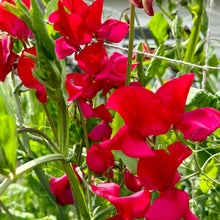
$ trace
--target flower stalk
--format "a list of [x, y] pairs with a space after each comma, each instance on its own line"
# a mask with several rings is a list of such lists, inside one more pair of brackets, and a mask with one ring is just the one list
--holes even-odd
[[131, 74], [132, 56], [133, 50], [134, 31], [134, 27], [135, 13], [135, 9], [134, 5], [131, 4], [130, 7], [130, 21], [129, 38], [129, 45], [128, 56], [127, 67], [126, 78], [125, 85], [128, 86], [129, 86], [130, 82]]

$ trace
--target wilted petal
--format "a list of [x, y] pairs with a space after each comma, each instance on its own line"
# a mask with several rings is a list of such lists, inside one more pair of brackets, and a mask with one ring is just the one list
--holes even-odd
[[123, 126], [123, 127], [119, 129], [117, 133], [113, 136], [113, 138], [102, 144], [104, 144], [108, 145], [111, 150], [120, 150], [125, 154], [128, 156], [133, 157], [150, 157], [155, 156], [154, 152], [151, 150], [144, 140], [146, 139], [142, 136], [140, 134], [137, 130], [131, 127], [125, 126]]
[[18, 62], [17, 68], [18, 72], [18, 75], [23, 83], [25, 87], [32, 89], [36, 89], [36, 93], [35, 91], [38, 100], [43, 103], [47, 102], [47, 96], [45, 88], [33, 75], [32, 71], [36, 70], [35, 69], [35, 63], [34, 59], [28, 58], [25, 54], [25, 53], [29, 53], [36, 56], [37, 55], [36, 50], [33, 46], [32, 48], [26, 49], [22, 51], [22, 54]]
[[87, 153], [86, 162], [89, 167], [93, 172], [98, 173], [102, 173], [106, 171], [109, 168], [113, 166], [114, 166], [114, 158], [112, 152], [107, 148], [97, 144], [93, 144], [89, 149]]
[[214, 131], [218, 128], [220, 127], [220, 112], [215, 109], [207, 107], [203, 108], [200, 108], [183, 114], [178, 122], [174, 125], [176, 129], [180, 130], [184, 135], [185, 139], [191, 138], [194, 141], [203, 141]]
[[153, 16], [154, 15], [153, 4], [153, 0], [142, 0], [144, 9], [146, 13], [150, 16]]
[[157, 90], [156, 95], [161, 101], [161, 102], [169, 108], [172, 113], [172, 119], [170, 118], [173, 124], [174, 123], [179, 120], [179, 116], [185, 112], [185, 106], [187, 97], [194, 78], [194, 74], [187, 74], [177, 78], [169, 81], [163, 85]]
[[141, 8], [143, 8], [143, 5], [142, 0], [129, 0], [130, 3], [136, 7]]
[[118, 20], [112, 19], [108, 19], [102, 24], [97, 33], [97, 35], [99, 38], [107, 40], [115, 43], [119, 43], [126, 35], [129, 29], [128, 25], [125, 23]]
[[178, 189], [174, 187], [169, 187], [166, 191], [162, 192], [160, 196], [155, 200], [147, 212], [145, 216], [146, 219], [151, 220], [162, 220], [166, 219], [173, 220], [177, 220], [181, 219], [188, 208], [189, 202], [189, 197], [187, 193]]
[[123, 87], [116, 90], [112, 93], [108, 99], [107, 103], [107, 107], [112, 109], [116, 111], [121, 115], [124, 120], [126, 125], [137, 129], [143, 136], [158, 135], [166, 133], [169, 130], [171, 123], [165, 119], [170, 117], [170, 113], [166, 106], [162, 104], [159, 98], [151, 91], [141, 87], [127, 86], [128, 87]]

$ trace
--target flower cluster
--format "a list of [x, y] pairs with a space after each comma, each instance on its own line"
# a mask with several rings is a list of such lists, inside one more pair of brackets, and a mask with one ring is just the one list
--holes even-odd
[[[182, 132], [185, 138], [195, 141], [202, 141], [215, 130], [220, 127], [220, 112], [212, 108], [200, 108], [189, 112], [185, 112], [185, 107], [186, 99], [195, 74], [186, 74], [186, 75], [170, 81], [162, 86], [154, 93], [142, 87], [123, 87], [116, 90], [111, 94], [107, 102], [107, 107], [113, 109], [119, 113], [124, 120], [124, 124], [111, 139], [91, 146], [87, 154], [87, 163], [92, 170], [98, 174], [115, 165], [112, 151], [121, 150], [126, 156], [139, 158], [137, 166], [137, 177], [133, 176], [129, 171], [125, 171], [125, 183], [131, 191], [137, 192], [125, 198], [120, 198], [119, 195], [111, 195], [118, 186], [106, 184], [100, 184], [93, 187], [93, 191], [98, 195], [102, 196], [107, 199], [115, 206], [118, 213], [117, 219], [131, 219], [135, 218], [158, 219], [197, 219], [189, 209], [189, 195], [175, 187], [180, 179], [180, 175], [177, 169], [182, 162], [184, 160], [191, 155], [191, 150], [180, 142], [176, 142], [167, 147], [168, 152], [163, 149], [153, 149], [147, 144], [146, 140], [159, 135], [167, 133], [170, 129]], [[159, 191], [160, 195], [151, 206], [149, 205], [150, 195], [146, 190], [152, 191]], [[144, 207], [132, 205], [134, 197], [143, 201]], [[133, 208], [124, 208], [128, 205]], [[110, 186], [113, 187], [111, 192]]]
[[[104, 45], [105, 40], [115, 43], [119, 42], [125, 37], [129, 28], [127, 24], [118, 20], [109, 19], [102, 23], [102, 13], [104, 0], [95, 0], [89, 6], [84, 0], [58, 0], [58, 8], [49, 17], [49, 22], [53, 24], [54, 30], [58, 31], [60, 36], [55, 42], [56, 46], [57, 62], [73, 54], [81, 72], [70, 73], [60, 76], [65, 71], [59, 71], [58, 92], [65, 86], [65, 91], [61, 94], [63, 99], [66, 90], [68, 96], [67, 103], [73, 102], [86, 119], [93, 117], [101, 119], [101, 123], [96, 125], [88, 135], [92, 143], [86, 154], [86, 163], [90, 170], [97, 174], [101, 174], [107, 171], [111, 172], [109, 179], [113, 180], [113, 168], [116, 168], [114, 151], [120, 151], [128, 157], [137, 158], [137, 175], [132, 174], [129, 169], [124, 167], [124, 185], [133, 193], [128, 196], [120, 196], [121, 187], [113, 182], [107, 182], [96, 185], [92, 183], [91, 188], [93, 193], [106, 199], [116, 207], [117, 215], [108, 219], [127, 220], [145, 218], [149, 220], [163, 219], [176, 220], [180, 219], [193, 220], [198, 218], [189, 210], [189, 195], [176, 187], [181, 177], [178, 168], [192, 153], [191, 149], [183, 144], [178, 137], [180, 133], [185, 138], [197, 142], [203, 141], [215, 130], [220, 127], [220, 112], [210, 107], [200, 108], [185, 113], [185, 108], [187, 97], [195, 76], [194, 74], [187, 74], [169, 81], [161, 86], [155, 93], [141, 86], [138, 82], [125, 86], [128, 57], [117, 52], [108, 55]], [[48, 99], [47, 95], [48, 91], [46, 78], [40, 77], [36, 72], [37, 63], [42, 61], [36, 58], [39, 56], [36, 44], [27, 48], [28, 37], [34, 38], [33, 34], [24, 22], [5, 9], [4, 2], [15, 4], [13, 0], [6, 0], [0, 3], [0, 29], [4, 31], [0, 40], [0, 80], [4, 82], [9, 72], [13, 71], [20, 79], [26, 88], [35, 89], [37, 99], [42, 103], [46, 103]], [[74, 204], [74, 198], [67, 175], [65, 174], [60, 178], [51, 178], [50, 183], [51, 190], [60, 205]], [[168, 146], [163, 146], [163, 149], [156, 149], [154, 141], [158, 136], [165, 134], [170, 131], [176, 132], [177, 141]], [[135, 7], [144, 8], [149, 15], [153, 15], [152, 0], [129, 0]], [[110, 113], [109, 108], [123, 119], [123, 124], [112, 137], [111, 123], [115, 114]], [[20, 40], [26, 47], [18, 55], [13, 49], [14, 40]], [[107, 99], [106, 103], [97, 106], [92, 102], [97, 95], [101, 95]], [[30, 0], [23, 0], [23, 8], [27, 11], [31, 9]], [[72, 165], [74, 171], [80, 183], [82, 178], [76, 172], [77, 165]], [[160, 195], [154, 200], [151, 195], [156, 192]], [[130, 70], [133, 70], [138, 63], [133, 63]], [[66, 157], [66, 153], [60, 146], [62, 152]], [[63, 143], [67, 140], [61, 140], [57, 141]], [[65, 133], [65, 127], [61, 132]]]

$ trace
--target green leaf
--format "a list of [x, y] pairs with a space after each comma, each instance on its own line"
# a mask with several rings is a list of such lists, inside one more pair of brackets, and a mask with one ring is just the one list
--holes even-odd
[[112, 123], [112, 136], [110, 137], [113, 137], [117, 132], [124, 124], [124, 120], [123, 119], [117, 111], [115, 114], [115, 115], [114, 119]]
[[148, 22], [148, 26], [156, 43], [158, 46], [164, 43], [169, 36], [167, 31], [169, 26], [169, 23], [163, 15], [163, 14], [159, 12], [160, 13], [155, 13], [150, 22]]
[[207, 177], [213, 178], [211, 179], [215, 179], [217, 175], [218, 171], [218, 169], [216, 165], [214, 165], [215, 161], [214, 157], [207, 165], [204, 170], [205, 174], [209, 177], [204, 176], [206, 175], [201, 175], [200, 178], [205, 180], [200, 180], [200, 188], [203, 193], [208, 193], [209, 189], [212, 187], [213, 181], [212, 181]]
[[14, 117], [8, 114], [6, 110], [6, 109], [2, 96], [0, 96], [0, 147], [0, 173], [6, 175], [11, 172], [15, 173], [14, 172], [16, 167], [16, 160], [17, 140], [16, 125]]
[[189, 92], [189, 93], [186, 104], [186, 111], [189, 111], [197, 108], [208, 107], [212, 107], [217, 109], [220, 110], [220, 98], [216, 95], [211, 94], [201, 89], [193, 88], [191, 88]]
[[38, 56], [42, 54], [39, 54], [40, 46], [43, 51], [46, 58], [47, 57], [52, 60], [56, 60], [57, 58], [57, 56], [55, 50], [55, 44], [53, 40], [49, 35], [45, 24], [44, 17], [40, 8], [36, 0], [31, 0], [31, 3], [32, 7], [30, 11], [31, 16], [33, 24], [34, 30], [34, 36], [36, 40], [38, 53]]
[[47, 5], [45, 13], [45, 17], [48, 18], [51, 13], [56, 10], [58, 6], [57, 5], [58, 0], [50, 0], [48, 4]]
[[122, 161], [131, 172], [135, 175], [137, 174], [137, 165], [138, 159], [136, 158], [132, 158], [127, 156], [121, 151], [113, 151], [114, 156], [115, 155], [122, 160]]
[[[157, 58], [153, 58], [147, 70], [147, 73], [144, 81], [145, 85], [143, 86], [146, 86], [156, 75], [160, 77], [164, 74], [165, 71], [168, 66], [168, 61], [165, 61]], [[159, 56], [163, 56], [164, 54], [164, 46], [162, 45], [156, 50], [155, 55]]]

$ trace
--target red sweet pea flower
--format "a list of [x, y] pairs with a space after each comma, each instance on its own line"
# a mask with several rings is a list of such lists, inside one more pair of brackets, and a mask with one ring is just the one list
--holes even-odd
[[[74, 204], [74, 200], [71, 189], [70, 184], [68, 178], [66, 174], [65, 173], [62, 177], [58, 178], [51, 178], [50, 181], [50, 187], [52, 192], [56, 197], [58, 205], [59, 204], [63, 206], [67, 204]], [[77, 166], [73, 164], [72, 166], [74, 171], [76, 174], [79, 181], [81, 182], [81, 179], [75, 170], [77, 167]]]
[[75, 54], [75, 58], [78, 63], [79, 67], [86, 73], [84, 74], [91, 76], [92, 79], [98, 80], [105, 79], [110, 75], [111, 71], [111, 62], [107, 55], [106, 51], [104, 47], [103, 41], [98, 41], [98, 42], [86, 47], [77, 54]]
[[169, 153], [162, 149], [158, 150], [153, 150], [156, 156], [155, 157], [141, 158], [139, 159], [137, 169], [137, 174], [142, 184], [147, 188], [153, 190], [162, 190], [168, 188], [166, 187], [174, 186], [179, 181], [180, 177], [180, 175], [177, 170], [178, 166], [182, 163], [182, 161], [191, 155], [191, 150], [180, 142], [176, 142], [168, 147]]
[[111, 151], [111, 150], [100, 144], [101, 145], [95, 144], [93, 144], [89, 149], [87, 153], [86, 162], [89, 167], [93, 172], [98, 173], [102, 173], [106, 171], [109, 168], [114, 166], [114, 157]]
[[220, 127], [220, 112], [212, 108], [203, 108], [194, 110], [190, 112], [184, 113], [186, 100], [190, 88], [195, 74], [187, 74], [176, 79], [171, 80], [159, 88], [156, 93], [154, 93], [144, 88], [134, 87], [125, 87], [118, 89], [112, 93], [107, 102], [107, 107], [113, 109], [119, 113], [124, 120], [126, 126], [131, 127], [136, 130], [140, 137], [139, 140], [143, 140], [143, 138], [154, 134], [155, 136], [166, 133], [172, 125], [177, 129], [178, 129], [182, 132], [186, 139], [190, 138], [194, 141], [202, 141], [215, 130]]
[[156, 95], [161, 100], [162, 104], [166, 105], [169, 109], [171, 113], [172, 117], [169, 121], [173, 124], [174, 128], [179, 129], [183, 134], [186, 139], [190, 138], [194, 141], [202, 141], [215, 130], [220, 127], [220, 112], [212, 108], [207, 107], [205, 108], [196, 109], [192, 111], [185, 113], [185, 107], [186, 101], [192, 82], [193, 82], [194, 74], [188, 74], [172, 80], [168, 82], [162, 86], [157, 90]]
[[153, 6], [152, 3], [153, 5], [153, 0], [130, 0], [128, 1], [136, 7], [140, 8], [144, 8], [145, 12], [150, 16], [153, 16], [154, 14]]
[[119, 219], [128, 220], [143, 218], [145, 214], [149, 207], [151, 198], [149, 191], [146, 189], [138, 192], [126, 197], [119, 197], [120, 191], [120, 186], [114, 183], [103, 183], [96, 186], [92, 185], [92, 189], [94, 193], [105, 198], [112, 203], [115, 207], [119, 215], [118, 217], [112, 219]]
[[96, 126], [88, 135], [88, 137], [92, 140], [97, 142], [98, 141], [104, 141], [110, 139], [112, 131], [112, 129], [109, 125], [108, 122], [104, 121], [103, 120], [100, 124], [96, 125]]
[[160, 196], [155, 200], [145, 215], [145, 218], [149, 220], [160, 220], [164, 219], [175, 220], [183, 219], [188, 220], [198, 220], [198, 218], [193, 215], [189, 209], [189, 197], [187, 193], [180, 190], [175, 187], [170, 187], [165, 191], [161, 192]]
[[[28, 27], [22, 20], [18, 18], [14, 15], [5, 9], [4, 4], [4, 2], [7, 2], [11, 4], [15, 5], [15, 1], [11, 0], [3, 0], [0, 4], [0, 30], [7, 32], [16, 37], [20, 40], [23, 41], [25, 38], [27, 41], [29, 35], [30, 36], [33, 38], [33, 34], [32, 33]], [[30, 8], [30, 1], [28, 0], [23, 1], [23, 2], [26, 6], [29, 10]]]
[[39, 101], [43, 103], [47, 102], [47, 96], [45, 88], [45, 86], [40, 83], [33, 75], [32, 71], [35, 70], [35, 61], [32, 59], [29, 58], [24, 54], [27, 53], [37, 56], [36, 50], [33, 46], [32, 48], [26, 49], [22, 51], [22, 54], [18, 62], [17, 68], [18, 72], [18, 74], [25, 87], [32, 89], [36, 89], [36, 96]]
[[79, 50], [80, 46], [86, 44], [90, 43], [93, 37], [100, 39], [105, 39], [114, 42], [120, 42], [124, 38], [128, 31], [128, 27], [126, 23], [113, 19], [109, 19], [102, 24], [101, 20], [103, 5], [103, 0], [95, 0], [92, 4], [88, 6], [85, 2], [81, 0], [77, 0], [71, 1], [63, 0], [58, 2], [58, 9], [49, 16], [49, 21], [54, 23], [54, 29], [60, 32], [64, 37], [59, 38], [56, 42], [56, 50], [59, 58], [64, 58], [69, 55]]
[[4, 82], [7, 75], [12, 69], [12, 66], [15, 61], [19, 56], [12, 50], [13, 46], [12, 39], [10, 36], [3, 36], [1, 40], [0, 38], [0, 81]]
[[140, 178], [134, 175], [127, 169], [126, 169], [124, 173], [124, 182], [127, 188], [132, 192], [136, 192], [140, 191], [143, 186], [140, 181], [139, 179]]

